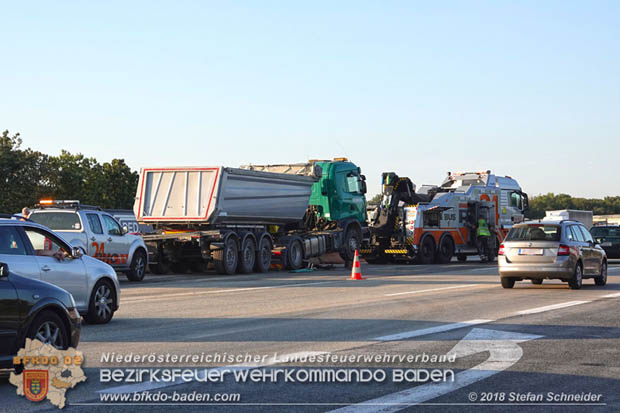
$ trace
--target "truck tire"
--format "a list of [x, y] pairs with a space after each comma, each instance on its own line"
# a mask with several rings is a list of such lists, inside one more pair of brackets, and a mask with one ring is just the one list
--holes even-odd
[[127, 278], [131, 281], [137, 282], [143, 280], [146, 272], [146, 252], [142, 249], [138, 249], [134, 251], [132, 260], [130, 265], [130, 269], [127, 273]]
[[345, 262], [345, 266], [351, 266], [355, 256], [355, 251], [359, 249], [361, 244], [361, 235], [358, 230], [354, 227], [349, 227], [346, 231], [341, 256]]
[[300, 269], [303, 264], [303, 250], [301, 242], [297, 239], [292, 239], [287, 246], [287, 268], [293, 270]]
[[269, 271], [271, 264], [271, 253], [272, 247], [268, 237], [264, 237], [260, 240], [258, 248], [256, 252], [255, 265], [255, 269], [257, 272], [264, 273]]
[[243, 241], [241, 247], [240, 253], [238, 261], [238, 272], [244, 274], [251, 273], [254, 267], [256, 256], [256, 245], [253, 236], [247, 236]]
[[435, 242], [431, 236], [427, 236], [423, 238], [421, 243], [418, 255], [418, 259], [419, 263], [424, 264], [432, 264], [435, 260], [436, 251], [435, 246]]
[[450, 262], [454, 254], [455, 249], [454, 242], [450, 236], [444, 236], [440, 241], [439, 246], [436, 257], [438, 263], [445, 264]]
[[233, 275], [236, 271], [238, 263], [238, 253], [237, 244], [234, 238], [230, 237], [225, 242], [223, 248], [213, 252], [213, 257], [215, 268], [218, 273], [224, 275]]

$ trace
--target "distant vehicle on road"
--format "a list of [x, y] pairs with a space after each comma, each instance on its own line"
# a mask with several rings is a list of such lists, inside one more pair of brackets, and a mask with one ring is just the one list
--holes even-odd
[[561, 210], [546, 211], [544, 220], [572, 220], [577, 221], [581, 223], [589, 230], [593, 225], [593, 212], [585, 210], [578, 210], [567, 209]]
[[616, 225], [610, 225], [600, 226], [598, 225], [591, 228], [590, 232], [593, 238], [598, 242], [605, 251], [608, 258], [620, 258], [620, 226]]
[[24, 277], [48, 282], [67, 290], [74, 297], [78, 311], [91, 324], [102, 324], [110, 321], [119, 305], [120, 287], [116, 273], [111, 266], [101, 261], [85, 255], [79, 247], [73, 247], [59, 235], [37, 223], [10, 219], [0, 219], [0, 261], [8, 264], [14, 273]]
[[17, 353], [19, 349], [24, 347], [26, 338], [37, 339], [58, 349], [65, 349], [77, 346], [80, 338], [80, 326], [81, 318], [72, 295], [66, 291], [49, 283], [20, 276], [9, 271], [9, 266], [3, 262], [0, 267], [0, 368], [13, 368], [13, 358]]
[[570, 220], [554, 221], [543, 220], [518, 224], [513, 227], [499, 250], [499, 271], [502, 287], [507, 288], [512, 288], [517, 280], [530, 279], [533, 284], [542, 284], [544, 279], [559, 279], [568, 283], [571, 289], [581, 289], [583, 278], [594, 278], [595, 284], [601, 286], [605, 285], [607, 280], [607, 256], [602, 247], [595, 241], [584, 225], [579, 222]]
[[133, 216], [134, 223], [129, 222], [123, 226], [109, 213], [96, 206], [83, 205], [79, 201], [55, 200], [41, 200], [37, 209], [33, 209], [29, 219], [47, 227], [67, 238], [71, 245], [81, 247], [86, 254], [101, 260], [110, 265], [117, 271], [125, 273], [130, 281], [139, 281], [143, 280], [148, 263], [147, 249], [141, 236], [129, 232], [138, 232], [139, 228]]

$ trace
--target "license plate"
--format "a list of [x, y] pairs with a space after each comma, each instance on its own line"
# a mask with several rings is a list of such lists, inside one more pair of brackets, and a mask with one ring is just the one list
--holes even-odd
[[605, 247], [611, 247], [612, 245], [612, 243], [610, 242], [603, 242], [601, 245]]
[[543, 255], [543, 249], [534, 249], [529, 248], [525, 249], [519, 249], [519, 255]]

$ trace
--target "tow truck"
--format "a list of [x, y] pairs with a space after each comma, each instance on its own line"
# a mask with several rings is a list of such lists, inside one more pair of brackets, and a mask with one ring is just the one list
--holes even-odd
[[380, 204], [369, 208], [368, 215], [370, 234], [369, 243], [363, 245], [360, 252], [369, 263], [414, 262], [425, 264], [450, 262], [454, 255], [463, 263], [470, 256], [479, 255], [476, 240], [475, 224], [481, 216], [487, 219], [492, 235], [490, 241], [490, 254], [482, 260], [493, 261], [497, 255], [497, 249], [515, 223], [522, 222], [528, 206], [528, 198], [515, 179], [509, 176], [497, 176], [489, 170], [482, 172], [450, 172], [440, 186], [425, 185], [416, 191], [416, 186], [408, 177], [400, 177], [394, 172], [382, 173], [382, 199]]

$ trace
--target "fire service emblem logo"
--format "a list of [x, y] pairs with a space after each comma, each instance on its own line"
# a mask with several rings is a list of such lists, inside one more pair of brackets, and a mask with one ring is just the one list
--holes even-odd
[[23, 370], [23, 384], [24, 394], [27, 399], [36, 402], [44, 400], [48, 392], [48, 384], [49, 378], [47, 370]]

